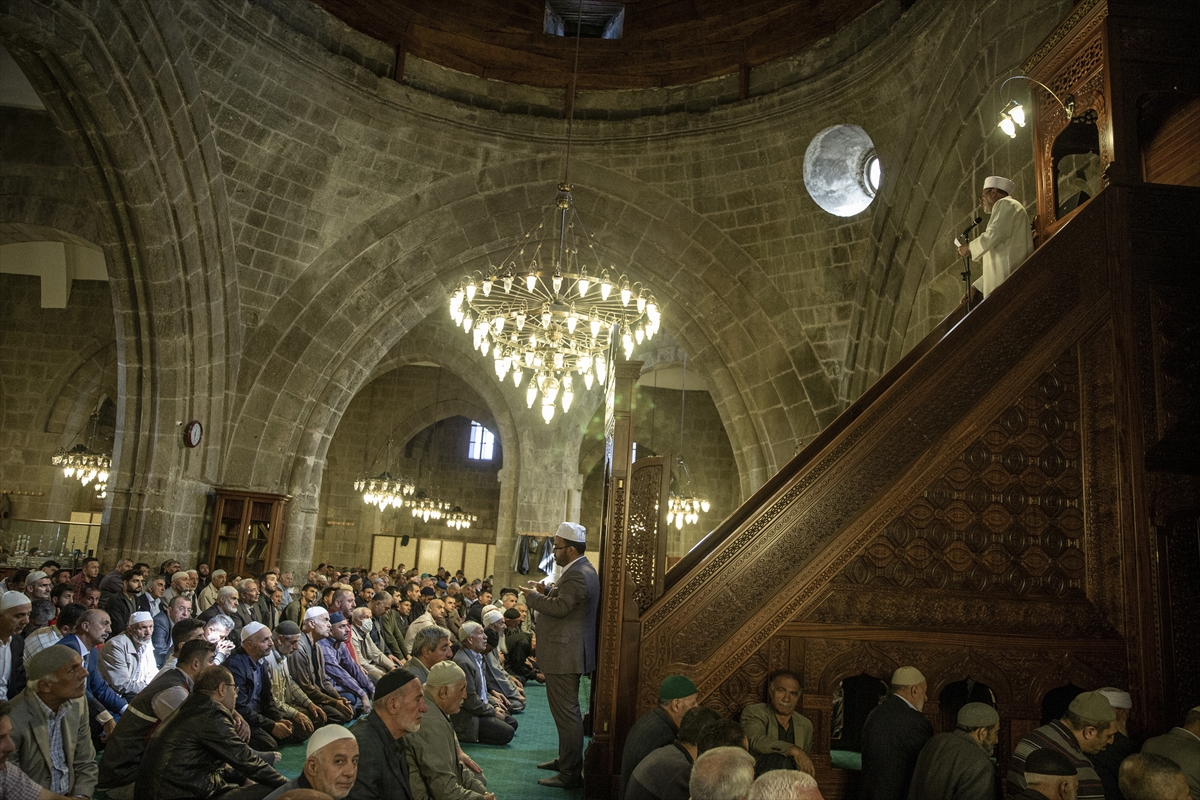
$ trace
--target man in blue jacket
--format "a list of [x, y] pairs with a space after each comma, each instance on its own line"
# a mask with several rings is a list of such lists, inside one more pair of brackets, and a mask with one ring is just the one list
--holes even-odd
[[[111, 631], [111, 622], [107, 613], [99, 609], [88, 609], [83, 613], [75, 627], [75, 632], [64, 637], [58, 644], [69, 646], [80, 653], [88, 673], [86, 696], [91, 714], [94, 738], [104, 738], [112, 731], [128, 704], [106, 681], [99, 668], [99, 648], [108, 638]], [[96, 724], [103, 729], [103, 735], [97, 735]]]

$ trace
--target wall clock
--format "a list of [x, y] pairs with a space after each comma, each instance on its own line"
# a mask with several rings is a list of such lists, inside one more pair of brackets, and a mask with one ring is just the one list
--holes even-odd
[[184, 445], [190, 448], [197, 447], [200, 443], [202, 438], [203, 430], [202, 424], [197, 420], [188, 422], [184, 429]]

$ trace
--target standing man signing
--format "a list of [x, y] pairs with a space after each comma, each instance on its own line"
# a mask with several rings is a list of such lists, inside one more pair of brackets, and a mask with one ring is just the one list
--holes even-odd
[[958, 253], [975, 261], [982, 260], [983, 269], [982, 276], [973, 282], [972, 286], [988, 296], [1032, 253], [1033, 245], [1029, 217], [1022, 204], [1010, 196], [1015, 190], [1014, 182], [1004, 177], [991, 176], [986, 178], [981, 196], [984, 213], [992, 216], [984, 233], [968, 244], [958, 246]]
[[526, 604], [539, 615], [539, 640], [538, 663], [546, 678], [547, 699], [558, 730], [559, 754], [556, 760], [540, 766], [557, 770], [557, 775], [539, 780], [539, 784], [559, 788], [574, 788], [582, 785], [583, 725], [578, 696], [581, 675], [593, 672], [596, 666], [596, 621], [599, 596], [599, 580], [595, 569], [586, 557], [586, 528], [576, 523], [564, 522], [559, 527], [554, 538], [553, 552], [556, 564], [562, 568], [557, 584], [548, 589], [543, 583], [529, 582], [525, 588]]
[[896, 800], [907, 797], [914, 770], [921, 750], [933, 735], [932, 725], [921, 713], [927, 697], [927, 681], [918, 669], [905, 665], [894, 672], [891, 682], [891, 695], [867, 715], [862, 732], [862, 784], [860, 792], [860, 800]]

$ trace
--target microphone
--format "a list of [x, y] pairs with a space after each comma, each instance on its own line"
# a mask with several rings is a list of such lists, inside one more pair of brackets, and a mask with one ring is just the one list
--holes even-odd
[[964, 229], [961, 235], [965, 239], [971, 231], [982, 222], [982, 217], [976, 217], [972, 223], [968, 227]]

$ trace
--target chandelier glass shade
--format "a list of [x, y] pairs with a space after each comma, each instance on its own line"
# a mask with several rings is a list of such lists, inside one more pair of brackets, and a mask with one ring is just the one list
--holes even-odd
[[711, 507], [707, 498], [691, 495], [684, 496], [672, 492], [669, 496], [667, 523], [668, 527], [673, 524], [680, 530], [686, 524], [698, 524], [700, 512], [707, 513]]
[[363, 476], [359, 475], [354, 484], [355, 491], [362, 493], [364, 503], [378, 507], [381, 512], [391, 508], [400, 508], [403, 504], [404, 499], [414, 494], [416, 488], [412, 481], [404, 478], [396, 478], [386, 471], [375, 477]]
[[590, 390], [595, 382], [605, 385], [611, 366], [608, 354], [612, 345], [619, 342], [628, 360], [636, 347], [659, 332], [660, 314], [656, 298], [645, 286], [631, 281], [612, 264], [605, 269], [593, 235], [588, 234], [573, 205], [570, 184], [559, 183], [557, 198], [535, 228], [525, 234], [521, 243], [498, 265], [464, 278], [449, 300], [450, 316], [483, 355], [493, 357], [496, 376], [501, 382], [510, 377], [517, 388], [527, 379], [526, 403], [531, 409], [540, 396], [543, 419], [549, 424], [559, 403], [565, 413], [570, 409], [576, 392]]
[[449, 503], [430, 497], [422, 490], [417, 492], [414, 497], [406, 501], [414, 518], [418, 518], [425, 522], [432, 520], [440, 520], [450, 509]]
[[64, 478], [77, 478], [84, 487], [95, 481], [94, 490], [99, 498], [105, 498], [112, 461], [111, 456], [93, 451], [86, 445], [80, 443], [69, 449], [60, 449], [52, 455], [52, 464], [63, 469]]
[[465, 513], [461, 507], [456, 505], [452, 510], [443, 516], [443, 520], [446, 526], [459, 530], [470, 528], [473, 522], [478, 521], [478, 516]]

